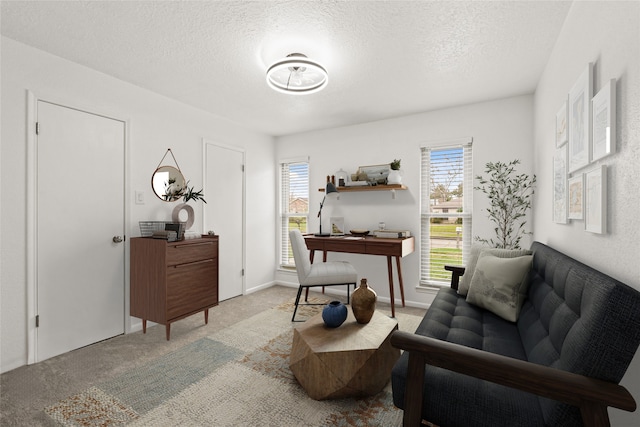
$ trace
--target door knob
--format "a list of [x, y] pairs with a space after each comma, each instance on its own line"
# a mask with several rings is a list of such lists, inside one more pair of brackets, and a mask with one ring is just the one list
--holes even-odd
[[112, 240], [115, 243], [119, 243], [123, 242], [123, 238], [120, 236], [114, 236]]

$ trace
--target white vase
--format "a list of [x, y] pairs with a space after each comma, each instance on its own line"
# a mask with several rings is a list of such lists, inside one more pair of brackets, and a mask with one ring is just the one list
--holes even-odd
[[400, 170], [390, 170], [387, 178], [387, 182], [389, 185], [396, 184], [402, 184], [402, 179], [401, 175]]

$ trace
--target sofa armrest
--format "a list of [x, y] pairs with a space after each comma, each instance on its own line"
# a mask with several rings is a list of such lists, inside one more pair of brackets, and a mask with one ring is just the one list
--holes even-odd
[[409, 358], [403, 423], [404, 427], [420, 425], [425, 364], [442, 368], [570, 404], [579, 407], [585, 426], [610, 426], [606, 407], [610, 406], [632, 412], [636, 410], [636, 404], [630, 393], [620, 385], [488, 352], [432, 338], [395, 330], [391, 337], [391, 345], [409, 352]]
[[464, 274], [465, 270], [465, 266], [444, 265], [444, 269], [452, 272], [451, 283], [451, 288], [455, 290], [458, 290], [459, 282], [460, 277]]

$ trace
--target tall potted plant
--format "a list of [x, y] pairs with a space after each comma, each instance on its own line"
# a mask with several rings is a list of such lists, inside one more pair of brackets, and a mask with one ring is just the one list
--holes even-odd
[[474, 189], [482, 192], [487, 195], [491, 206], [486, 209], [490, 221], [495, 224], [494, 230], [496, 234], [495, 238], [486, 239], [475, 236], [476, 240], [496, 248], [515, 249], [520, 249], [520, 243], [523, 235], [530, 233], [525, 230], [527, 212], [530, 210], [536, 176], [530, 176], [526, 174], [518, 174], [514, 168], [521, 162], [517, 159], [508, 163], [498, 162], [490, 162], [486, 164], [485, 171], [489, 177], [475, 176], [479, 183]]

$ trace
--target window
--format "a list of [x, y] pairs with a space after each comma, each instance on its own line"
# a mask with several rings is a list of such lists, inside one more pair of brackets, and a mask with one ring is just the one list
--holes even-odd
[[449, 285], [451, 273], [443, 269], [445, 265], [462, 265], [468, 258], [471, 245], [472, 179], [472, 138], [466, 138], [438, 146], [421, 148], [421, 260], [420, 285]]
[[300, 229], [302, 233], [307, 233], [307, 228], [309, 213], [309, 164], [307, 159], [295, 161], [284, 161], [281, 163], [280, 182], [281, 180], [280, 191], [281, 245], [281, 249], [280, 266], [287, 268], [294, 268], [295, 264], [289, 240], [289, 231], [294, 228]]

